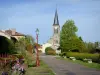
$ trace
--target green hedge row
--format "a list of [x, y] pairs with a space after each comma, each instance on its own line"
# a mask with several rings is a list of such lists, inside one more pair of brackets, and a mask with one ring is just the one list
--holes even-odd
[[46, 55], [56, 55], [56, 51], [51, 48], [52, 47], [47, 47], [45, 50]]
[[82, 60], [86, 58], [88, 59], [92, 59], [93, 62], [98, 62], [96, 63], [100, 62], [100, 54], [96, 54], [84, 53], [72, 52], [65, 52], [67, 53], [62, 53], [62, 56], [65, 56], [69, 58], [70, 57], [74, 57], [78, 60]]
[[64, 57], [62, 56], [66, 56], [66, 52], [62, 52], [64, 53], [60, 53], [59, 56]]

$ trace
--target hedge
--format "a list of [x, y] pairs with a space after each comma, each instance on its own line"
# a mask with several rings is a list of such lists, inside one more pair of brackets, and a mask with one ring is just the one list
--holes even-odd
[[99, 54], [95, 54], [85, 53], [71, 52], [67, 52], [66, 55], [66, 57], [74, 57], [78, 60], [83, 60], [84, 58], [91, 59], [92, 59], [93, 62], [99, 62], [100, 56]]
[[50, 47], [47, 47], [45, 50], [46, 55], [56, 55], [56, 51]]
[[66, 56], [66, 52], [62, 52], [64, 53], [60, 53], [59, 56], [64, 57], [62, 56]]

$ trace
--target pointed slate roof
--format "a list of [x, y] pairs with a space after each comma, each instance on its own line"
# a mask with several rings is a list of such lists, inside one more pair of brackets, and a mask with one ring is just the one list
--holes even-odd
[[59, 25], [58, 15], [57, 10], [56, 8], [55, 14], [54, 21], [53, 25]]

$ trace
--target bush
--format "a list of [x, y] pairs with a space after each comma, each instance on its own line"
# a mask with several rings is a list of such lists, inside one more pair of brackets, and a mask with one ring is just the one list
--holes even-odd
[[87, 59], [92, 59], [93, 62], [97, 62], [98, 64], [99, 60], [98, 62], [99, 57], [99, 54], [95, 54], [83, 53], [71, 52], [67, 52], [66, 55], [68, 57], [74, 57], [78, 60], [82, 60], [86, 58]]
[[50, 47], [47, 47], [45, 50], [46, 55], [56, 55], [56, 51]]
[[33, 64], [34, 61], [33, 56], [30, 52], [26, 51], [28, 52], [24, 52], [23, 54], [25, 61], [26, 64], [28, 65]]
[[0, 40], [1, 38], [0, 43], [1, 43], [0, 46], [1, 44], [0, 49], [0, 54], [2, 53], [5, 54], [3, 53], [11, 54], [16, 53], [13, 41], [8, 39], [9, 38], [1, 37]]
[[12, 54], [15, 56], [19, 59], [24, 59], [24, 56], [20, 54]]
[[64, 52], [58, 55], [62, 56], [60, 57], [66, 56], [66, 52]]

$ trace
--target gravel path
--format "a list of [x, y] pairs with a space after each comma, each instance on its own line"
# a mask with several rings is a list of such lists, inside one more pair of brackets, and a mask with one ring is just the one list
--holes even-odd
[[47, 65], [48, 63], [48, 65], [56, 75], [100, 75], [100, 71], [94, 70], [96, 69], [91, 69], [81, 65], [74, 63], [63, 60], [57, 59], [53, 56], [47, 56], [42, 54], [40, 57]]

